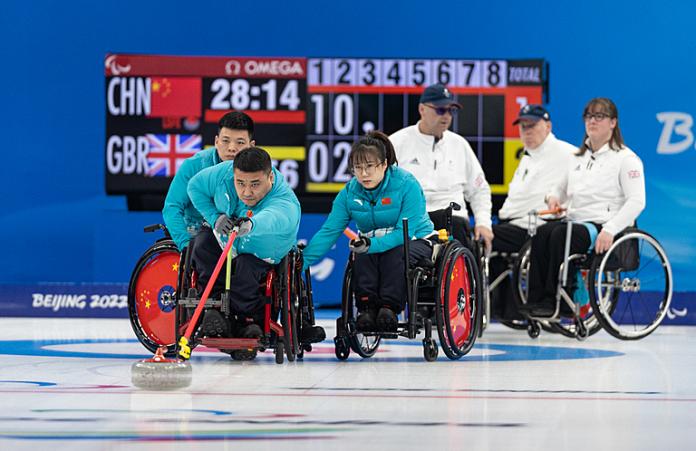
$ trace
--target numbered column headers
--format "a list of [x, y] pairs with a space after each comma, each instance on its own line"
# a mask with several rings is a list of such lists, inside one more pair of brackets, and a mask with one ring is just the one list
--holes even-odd
[[505, 87], [509, 85], [541, 85], [544, 81], [543, 60], [457, 60], [451, 59], [439, 60], [391, 59], [337, 59], [309, 59], [307, 66], [307, 80], [309, 86], [337, 86], [422, 87], [437, 83], [444, 84], [452, 88], [498, 87]]

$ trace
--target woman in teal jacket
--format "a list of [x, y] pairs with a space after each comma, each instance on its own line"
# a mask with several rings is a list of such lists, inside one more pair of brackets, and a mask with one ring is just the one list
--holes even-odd
[[333, 246], [352, 219], [360, 231], [360, 238], [351, 241], [349, 247], [356, 254], [353, 269], [354, 286], [359, 314], [356, 323], [359, 331], [396, 331], [398, 323], [397, 314], [403, 310], [406, 297], [406, 285], [403, 270], [403, 233], [402, 218], [407, 218], [411, 240], [409, 260], [411, 264], [422, 258], [429, 258], [432, 253], [432, 244], [427, 238], [436, 235], [426, 210], [424, 194], [416, 178], [408, 172], [396, 166], [396, 159], [393, 146], [385, 134], [375, 131], [363, 137], [352, 146], [349, 162], [354, 178], [338, 193], [326, 222], [311, 240], [304, 252], [305, 267], [313, 264]]

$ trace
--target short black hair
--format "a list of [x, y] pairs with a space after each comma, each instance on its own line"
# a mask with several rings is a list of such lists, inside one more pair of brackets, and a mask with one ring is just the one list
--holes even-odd
[[218, 123], [218, 135], [222, 128], [227, 128], [233, 130], [243, 130], [248, 132], [250, 140], [253, 139], [254, 129], [254, 122], [250, 116], [242, 112], [236, 111], [231, 111], [222, 116]]
[[259, 147], [249, 147], [242, 150], [235, 156], [234, 163], [234, 168], [244, 172], [255, 172], [262, 171], [267, 174], [271, 172], [272, 168], [271, 158], [267, 151]]

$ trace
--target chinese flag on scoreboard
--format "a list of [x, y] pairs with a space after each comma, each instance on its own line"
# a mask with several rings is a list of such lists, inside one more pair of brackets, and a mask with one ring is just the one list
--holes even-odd
[[153, 77], [151, 80], [151, 108], [150, 117], [186, 117], [190, 116], [197, 117], [201, 117], [201, 78], [165, 77]]

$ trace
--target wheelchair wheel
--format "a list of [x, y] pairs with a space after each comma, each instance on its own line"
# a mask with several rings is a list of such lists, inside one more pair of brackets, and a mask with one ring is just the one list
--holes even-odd
[[303, 256], [302, 249], [298, 249], [295, 265], [296, 309], [297, 307], [296, 324], [299, 351], [296, 357], [301, 360], [304, 356], [305, 351], [312, 352], [312, 343], [308, 343], [303, 339], [304, 335], [303, 329], [306, 327], [313, 327], [316, 325], [312, 295], [311, 278], [310, 270], [302, 271], [303, 265]]
[[291, 253], [289, 257], [282, 260], [282, 276], [280, 295], [281, 324], [284, 332], [283, 340], [284, 350], [287, 356], [288, 361], [293, 362], [299, 351], [298, 334], [297, 324], [298, 310], [296, 303], [297, 299], [297, 290], [294, 284], [294, 254]]
[[176, 292], [180, 255], [175, 243], [168, 239], [162, 239], [151, 246], [139, 260], [131, 276], [128, 292], [128, 304], [130, 323], [137, 337], [144, 347], [153, 353], [161, 346], [167, 346], [167, 354], [171, 355], [175, 352], [176, 342], [175, 320]]
[[593, 283], [593, 288], [590, 292], [590, 302], [602, 327], [609, 333], [618, 339], [633, 340], [642, 338], [653, 332], [666, 316], [671, 304], [673, 286], [672, 271], [664, 249], [654, 237], [637, 229], [632, 229], [623, 235], [619, 235], [607, 252], [595, 258], [590, 269], [590, 278]]
[[[531, 240], [528, 240], [521, 248], [518, 255], [518, 259], [513, 268], [513, 284], [515, 288], [513, 290], [513, 298], [518, 307], [527, 304], [527, 284], [530, 264], [531, 246]], [[549, 332], [559, 332], [546, 321], [537, 321], [539, 327], [534, 327]], [[529, 330], [528, 324], [519, 328]], [[538, 336], [539, 332], [535, 335]]]
[[434, 339], [431, 338], [430, 340], [424, 339], [423, 341], [423, 345], [424, 359], [429, 362], [437, 360], [439, 350], [437, 344]]
[[477, 279], [478, 269], [475, 258], [469, 249], [455, 245], [450, 245], [445, 251], [438, 273], [438, 287], [436, 295], [436, 318], [441, 345], [447, 357], [454, 360], [460, 358], [471, 350], [477, 337], [480, 324], [480, 312], [481, 288]]
[[356, 332], [354, 323], [357, 316], [357, 309], [352, 282], [352, 270], [350, 262], [344, 274], [342, 294], [344, 310], [344, 315], [347, 315], [345, 323], [348, 330], [348, 337], [350, 348], [363, 358], [367, 358], [371, 357], [376, 353], [381, 341], [381, 336], [377, 335], [369, 336]]
[[[499, 255], [494, 257], [480, 258], [480, 269], [484, 264], [486, 268], [483, 275], [483, 292], [485, 297], [484, 299], [488, 306], [487, 310], [489, 315], [492, 317], [491, 311], [492, 309], [492, 296], [495, 291], [500, 289], [498, 287], [491, 289], [490, 264], [493, 259], [503, 259], [507, 258]], [[503, 319], [497, 318], [497, 321], [507, 327], [516, 330], [526, 330], [528, 326], [527, 320], [522, 318], [518, 319]], [[509, 278], [513, 280], [511, 268], [513, 270], [517, 259], [512, 260], [512, 264], [508, 263], [509, 268], [505, 271], [510, 273]], [[510, 294], [514, 297], [518, 295], [514, 285], [513, 284]], [[513, 302], [516, 308], [520, 305], [520, 301], [517, 299], [513, 299]], [[485, 252], [483, 248], [483, 243], [478, 246], [479, 253]], [[504, 299], [501, 299], [497, 302], [504, 302]], [[487, 322], [490, 323], [492, 318]]]
[[304, 358], [304, 350], [311, 351], [311, 345], [307, 345], [302, 343], [303, 326], [309, 323], [304, 320], [306, 304], [307, 300], [306, 295], [306, 286], [302, 277], [300, 265], [298, 272], [297, 270], [295, 274], [294, 283], [295, 288], [293, 298], [293, 304], [295, 313], [294, 318], [294, 327], [297, 346], [296, 353], [296, 359], [301, 360]]

